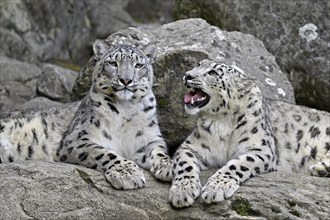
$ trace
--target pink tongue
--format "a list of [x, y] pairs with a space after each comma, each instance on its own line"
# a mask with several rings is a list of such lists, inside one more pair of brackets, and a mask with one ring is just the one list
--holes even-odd
[[185, 95], [184, 99], [184, 103], [187, 104], [191, 102], [192, 97], [193, 97], [191, 93], [189, 93]]
[[192, 91], [190, 92], [186, 95], [185, 95], [184, 99], [184, 103], [186, 104], [191, 103], [191, 100], [197, 101], [199, 99], [203, 97], [203, 94], [199, 92], [196, 92]]

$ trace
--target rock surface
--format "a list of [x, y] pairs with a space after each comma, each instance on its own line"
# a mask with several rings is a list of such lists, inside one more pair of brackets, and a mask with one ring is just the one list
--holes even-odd
[[[116, 32], [105, 40], [110, 44], [117, 42], [124, 41], [139, 45], [144, 45], [148, 43], [154, 43], [159, 49], [154, 66], [155, 77], [154, 84], [154, 91], [158, 102], [158, 106], [161, 128], [166, 139], [172, 145], [179, 143], [187, 136], [195, 125], [195, 121], [192, 117], [188, 118], [184, 111], [183, 100], [184, 95], [187, 91], [182, 84], [182, 78], [185, 72], [195, 66], [203, 59], [208, 58], [235, 65], [249, 76], [256, 78], [259, 86], [266, 98], [281, 100], [294, 103], [294, 99], [293, 90], [291, 85], [276, 63], [274, 56], [269, 53], [265, 48], [262, 42], [250, 35], [243, 34], [238, 32], [229, 32], [223, 31], [216, 27], [210, 25], [201, 19], [188, 19], [166, 24], [155, 30], [150, 30], [130, 28]], [[75, 99], [79, 99], [90, 88], [92, 71], [95, 63], [92, 57], [81, 71], [73, 89], [73, 95]]]
[[73, 85], [78, 73], [75, 71], [52, 64], [43, 64], [43, 66], [38, 65], [27, 62], [20, 61], [6, 57], [0, 55], [0, 71], [1, 75], [0, 86], [0, 115], [10, 111], [29, 110], [36, 110], [58, 104], [56, 101], [67, 102], [71, 101], [71, 94]]
[[10, 110], [17, 110], [19, 105], [29, 100], [33, 99], [36, 95], [36, 82], [38, 77], [41, 73], [41, 69], [36, 65], [11, 59], [0, 55], [0, 109], [0, 113]]
[[196, 17], [203, 18], [211, 24], [215, 25], [225, 30], [234, 31], [238, 31], [252, 35], [263, 41], [267, 49], [276, 57], [276, 61], [289, 78], [294, 87], [296, 100], [298, 104], [312, 107], [324, 110], [330, 111], [330, 55], [329, 51], [330, 33], [330, 16], [329, 11], [330, 5], [330, 1], [326, 0], [309, 1], [307, 0], [280, 1], [266, 0], [253, 0], [249, 1], [235, 0], [226, 1], [220, 0], [208, 0], [204, 1], [194, 0], [184, 0], [180, 1], [176, 1], [175, 14], [175, 19], [183, 19]]
[[[238, 191], [232, 198], [218, 204], [206, 205], [199, 199], [192, 207], [183, 209], [174, 209], [168, 201], [168, 195], [170, 184], [158, 182], [145, 170], [146, 186], [142, 189], [122, 191], [113, 189], [105, 179], [102, 173], [84, 167], [67, 164], [42, 162], [25, 162], [23, 163], [0, 164], [0, 219], [86, 219], [194, 219], [198, 220], [215, 219], [324, 219], [329, 219], [329, 206], [330, 200], [329, 179], [304, 176], [296, 174], [287, 174], [274, 172], [250, 179]], [[203, 183], [212, 172], [203, 172]]]
[[44, 64], [42, 68], [42, 72], [39, 76], [37, 82], [37, 90], [42, 96], [50, 98], [52, 100], [63, 102], [67, 102], [71, 101], [71, 95], [73, 86], [78, 74], [77, 72], [55, 65], [51, 64]]
[[[2, 0], [0, 3], [0, 15], [1, 19], [0, 38], [0, 53], [19, 60], [35, 62], [40, 61], [47, 61], [54, 58], [59, 58], [69, 60], [79, 65], [85, 64], [91, 53], [91, 44], [95, 39], [108, 36], [110, 34], [129, 26], [135, 26], [142, 25], [142, 21], [151, 27], [158, 26], [162, 23], [171, 21], [170, 14], [174, 4], [174, 0], [169, 0], [164, 3], [160, 0], [154, 1], [144, 1], [141, 5], [138, 0], [110, 0], [106, 1], [102, 0], [84, 1], [75, 0], [69, 1], [29, 0]], [[139, 12], [148, 11], [143, 15], [149, 15], [140, 19], [131, 7], [139, 8]], [[156, 5], [160, 6], [163, 8], [156, 7]]]

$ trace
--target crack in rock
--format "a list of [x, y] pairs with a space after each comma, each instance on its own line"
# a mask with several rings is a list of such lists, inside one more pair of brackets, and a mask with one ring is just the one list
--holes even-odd
[[76, 168], [76, 170], [81, 179], [90, 186], [98, 191], [98, 192], [103, 193], [103, 190], [102, 190], [96, 186], [92, 179], [90, 178], [89, 174], [84, 171], [80, 170], [81, 169]]

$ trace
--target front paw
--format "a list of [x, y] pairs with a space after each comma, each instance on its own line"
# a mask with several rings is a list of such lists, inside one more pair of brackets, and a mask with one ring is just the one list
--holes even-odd
[[178, 208], [187, 207], [193, 204], [195, 199], [200, 195], [201, 186], [200, 181], [195, 178], [188, 178], [184, 179], [182, 176], [182, 180], [180, 177], [179, 179], [174, 181], [169, 193], [169, 200], [172, 202], [173, 206], [177, 207]]
[[170, 182], [172, 180], [173, 172], [172, 174], [173, 167], [173, 163], [171, 159], [172, 158], [167, 157], [165, 158], [160, 158], [152, 164], [150, 171], [155, 178], [160, 179], [158, 180]]
[[210, 177], [210, 178], [202, 189], [202, 199], [207, 203], [214, 203], [222, 201], [227, 198], [231, 197], [238, 189], [239, 185], [235, 179], [225, 178], [221, 176], [214, 176]]
[[140, 188], [144, 186], [145, 184], [145, 178], [143, 173], [135, 163], [131, 161], [127, 160], [117, 160], [113, 165], [109, 167], [109, 169], [105, 171], [105, 176], [106, 178], [114, 188], [119, 189], [131, 189]]
[[314, 176], [323, 177], [330, 177], [330, 162], [329, 160], [324, 162], [319, 162], [316, 164], [314, 164], [309, 167], [310, 175]]

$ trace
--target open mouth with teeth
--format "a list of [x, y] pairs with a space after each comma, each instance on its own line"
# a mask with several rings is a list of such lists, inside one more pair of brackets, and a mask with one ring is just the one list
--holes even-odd
[[190, 108], [200, 108], [204, 106], [209, 102], [210, 98], [211, 97], [200, 89], [195, 88], [187, 94], [185, 95], [184, 100], [185, 105], [189, 107]]

